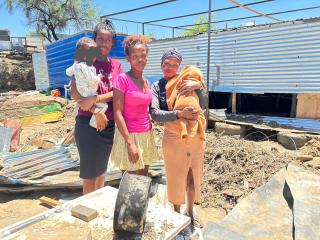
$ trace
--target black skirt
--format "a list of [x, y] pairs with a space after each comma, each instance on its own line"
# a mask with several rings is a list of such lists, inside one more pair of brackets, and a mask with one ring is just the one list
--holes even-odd
[[114, 121], [109, 121], [107, 128], [100, 132], [97, 132], [96, 129], [90, 126], [89, 123], [91, 117], [85, 116], [76, 116], [75, 133], [75, 139], [80, 157], [80, 178], [85, 179], [92, 179], [97, 177], [105, 173], [107, 169], [108, 161], [112, 149], [115, 127]]

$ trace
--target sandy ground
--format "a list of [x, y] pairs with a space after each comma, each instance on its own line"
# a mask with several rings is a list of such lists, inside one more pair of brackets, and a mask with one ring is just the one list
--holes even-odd
[[[266, 183], [275, 173], [291, 161], [295, 161], [295, 156], [299, 154], [310, 154], [316, 157], [320, 157], [320, 144], [317, 138], [313, 139], [304, 147], [298, 151], [290, 151], [285, 149], [276, 142], [267, 139], [260, 141], [237, 139], [236, 137], [224, 136], [219, 135], [210, 130], [207, 136], [206, 147], [204, 171], [204, 176], [201, 195], [202, 197], [200, 205], [196, 206], [197, 211], [204, 222], [211, 221], [218, 222], [243, 198], [259, 187]], [[0, 194], [0, 228], [7, 226], [37, 214], [48, 209], [48, 208], [40, 204], [38, 199], [44, 195], [57, 199], [61, 199], [74, 198], [81, 195], [81, 191], [66, 191], [56, 190], [54, 191], [48, 191], [34, 192], [19, 194]], [[24, 128], [21, 133], [21, 139], [18, 151], [26, 151], [36, 148], [30, 144], [35, 139], [49, 140], [53, 142], [57, 142], [63, 138], [72, 128], [74, 124], [74, 113], [75, 103], [69, 102], [63, 109], [65, 117], [60, 121], [55, 123], [41, 124], [35, 124]], [[320, 174], [320, 164], [317, 163], [318, 159], [314, 161], [308, 162], [301, 162], [301, 165], [317, 174]], [[161, 145], [162, 126], [155, 126], [155, 133], [158, 145]]]

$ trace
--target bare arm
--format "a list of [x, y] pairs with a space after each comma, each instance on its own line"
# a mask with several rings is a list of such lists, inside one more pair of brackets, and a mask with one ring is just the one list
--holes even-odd
[[149, 109], [152, 119], [158, 122], [164, 122], [173, 121], [177, 119], [177, 111], [172, 111], [160, 109], [160, 105], [159, 100], [160, 102], [159, 95], [159, 91], [160, 91], [157, 86], [158, 85], [153, 84], [151, 88], [152, 92], [152, 102]]
[[105, 103], [113, 100], [113, 91], [110, 91], [110, 92], [103, 94], [97, 96], [96, 102], [99, 103]]
[[153, 83], [152, 88], [152, 95], [153, 93], [152, 103], [150, 107], [150, 113], [153, 120], [160, 122], [164, 122], [173, 121], [179, 118], [183, 118], [191, 120], [194, 120], [198, 118], [198, 116], [199, 112], [191, 107], [185, 107], [184, 109], [180, 110], [161, 110], [160, 107], [159, 101], [160, 101], [159, 97], [159, 93], [160, 89], [155, 85]]
[[123, 117], [124, 94], [124, 93], [116, 89], [114, 89], [114, 97], [113, 101], [114, 113], [114, 117], [117, 127], [119, 131], [123, 137], [127, 145], [128, 156], [130, 161], [134, 163], [138, 161], [139, 159], [138, 149], [132, 139], [130, 138], [126, 123]]

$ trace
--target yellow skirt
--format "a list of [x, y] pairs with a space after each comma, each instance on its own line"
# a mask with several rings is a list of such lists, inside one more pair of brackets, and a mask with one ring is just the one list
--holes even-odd
[[135, 171], [140, 169], [144, 169], [146, 165], [150, 165], [154, 161], [159, 161], [159, 155], [156, 146], [152, 130], [144, 133], [128, 133], [136, 145], [139, 151], [139, 158], [138, 162], [134, 163], [130, 162], [128, 158], [127, 146], [120, 132], [116, 127], [113, 146], [111, 153], [111, 160], [114, 165], [122, 170]]

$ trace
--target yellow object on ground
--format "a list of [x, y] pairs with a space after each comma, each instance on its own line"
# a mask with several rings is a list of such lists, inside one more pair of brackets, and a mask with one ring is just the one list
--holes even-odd
[[56, 111], [58, 112], [53, 112], [45, 114], [40, 115], [26, 116], [20, 119], [20, 120], [22, 127], [37, 123], [44, 123], [55, 122], [61, 120], [64, 116], [64, 114], [60, 111]]

